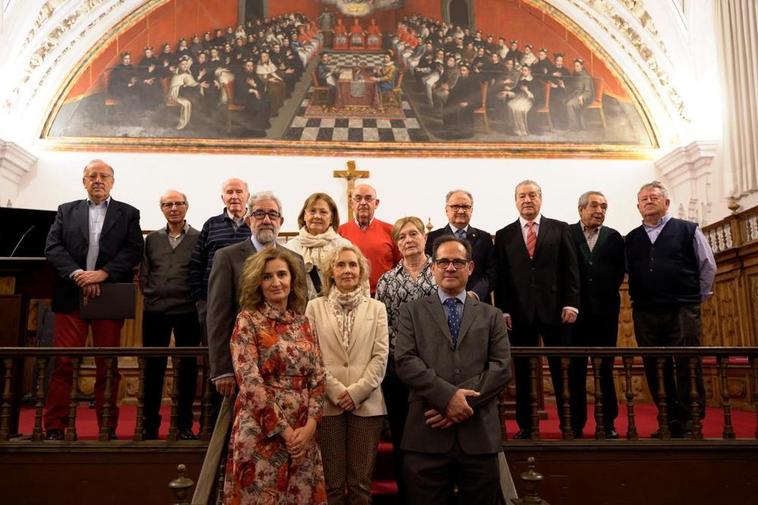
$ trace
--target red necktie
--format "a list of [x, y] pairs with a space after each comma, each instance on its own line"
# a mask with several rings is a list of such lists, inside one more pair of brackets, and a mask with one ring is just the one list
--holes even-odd
[[528, 229], [526, 239], [526, 245], [527, 249], [530, 259], [533, 258], [536, 246], [537, 236], [534, 228], [535, 224], [533, 221], [527, 223]]

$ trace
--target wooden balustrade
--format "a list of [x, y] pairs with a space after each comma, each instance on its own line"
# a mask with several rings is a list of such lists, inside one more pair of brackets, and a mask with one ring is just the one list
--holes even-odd
[[[704, 359], [715, 360], [718, 370], [717, 377], [720, 393], [720, 406], [723, 418], [723, 440], [732, 440], [736, 437], [733, 424], [729, 384], [729, 371], [733, 361], [750, 366], [752, 406], [755, 412], [756, 427], [754, 437], [758, 440], [758, 347], [628, 348], [519, 347], [512, 349], [512, 355], [527, 358], [530, 368], [531, 417], [533, 425], [532, 440], [540, 440], [539, 394], [542, 377], [538, 372], [548, 356], [560, 356], [561, 378], [564, 386], [562, 398], [556, 399], [559, 415], [562, 440], [572, 441], [574, 437], [570, 422], [570, 389], [568, 385], [569, 369], [577, 359], [587, 359], [592, 372], [591, 381], [595, 385], [594, 416], [596, 424], [595, 440], [607, 439], [603, 419], [603, 398], [600, 386], [600, 370], [604, 358], [620, 358], [621, 367], [616, 371], [619, 379], [623, 381], [628, 423], [626, 439], [630, 441], [638, 440], [635, 416], [635, 402], [639, 401], [634, 390], [632, 368], [644, 358], [654, 360], [659, 393], [656, 399], [660, 440], [671, 440], [663, 374], [668, 362], [686, 363], [688, 382], [687, 386], [692, 413], [692, 440], [703, 440], [701, 402], [697, 387], [697, 370]], [[0, 407], [0, 443], [9, 441], [10, 427], [15, 425], [10, 407], [13, 400], [14, 382], [21, 379], [13, 362], [20, 359], [34, 360], [38, 376], [33, 429], [31, 435], [32, 442], [44, 441], [42, 422], [46, 393], [46, 371], [51, 359], [65, 355], [72, 359], [72, 395], [69, 407], [69, 420], [65, 441], [74, 443], [78, 438], [76, 420], [79, 401], [75, 384], [83, 359], [93, 357], [104, 360], [106, 384], [101, 426], [97, 439], [102, 442], [109, 442], [114, 434], [111, 429], [115, 399], [110, 397], [109, 383], [113, 380], [117, 358], [136, 357], [140, 368], [137, 407], [137, 418], [132, 441], [142, 441], [142, 414], [144, 398], [144, 365], [147, 357], [172, 357], [177, 363], [173, 366], [176, 371], [180, 359], [196, 359], [207, 354], [207, 347], [183, 348], [0, 348], [0, 358], [6, 365], [0, 388], [2, 400]], [[206, 385], [200, 395], [201, 439], [208, 440], [214, 420], [209, 419], [210, 406], [210, 388]], [[177, 407], [179, 395], [175, 380], [171, 388], [171, 411], [168, 442], [176, 442], [178, 414]], [[202, 376], [207, 378], [207, 370], [201, 369]]]

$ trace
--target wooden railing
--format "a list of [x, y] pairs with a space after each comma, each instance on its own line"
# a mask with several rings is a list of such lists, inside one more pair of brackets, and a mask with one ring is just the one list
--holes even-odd
[[[555, 401], [560, 407], [562, 440], [570, 440], [574, 437], [570, 427], [568, 369], [571, 358], [588, 356], [594, 383], [594, 413], [597, 427], [594, 438], [602, 441], [605, 437], [602, 408], [603, 398], [600, 386], [600, 362], [605, 356], [618, 358], [615, 372], [623, 385], [621, 397], [626, 406], [628, 425], [626, 440], [638, 440], [635, 418], [635, 406], [640, 401], [633, 385], [633, 367], [639, 368], [640, 358], [655, 358], [659, 364], [657, 372], [659, 384], [663, 384], [663, 362], [670, 357], [689, 359], [690, 397], [693, 402], [693, 440], [702, 440], [702, 417], [697, 406], [698, 397], [695, 379], [696, 362], [715, 364], [723, 422], [722, 439], [734, 440], [729, 380], [730, 368], [747, 366], [750, 385], [749, 398], [756, 417], [754, 438], [758, 440], [758, 347], [636, 348], [539, 348], [513, 348], [513, 356], [528, 358], [531, 369], [533, 440], [540, 440], [538, 403], [536, 395], [540, 388], [542, 360], [548, 356], [560, 356], [564, 395]], [[0, 357], [4, 370], [2, 378], [2, 403], [0, 407], [0, 444], [11, 439], [10, 427], [17, 425], [18, 412], [13, 412], [15, 381], [20, 380], [24, 360], [32, 360], [38, 378], [35, 393], [34, 419], [31, 440], [38, 443], [44, 440], [42, 421], [46, 395], [45, 373], [50, 360], [58, 356], [69, 356], [73, 362], [73, 381], [66, 441], [73, 442], [78, 439], [76, 417], [79, 400], [76, 386], [79, 368], [86, 357], [104, 357], [107, 381], [112, 377], [117, 358], [136, 357], [139, 365], [139, 384], [137, 398], [136, 421], [132, 441], [142, 441], [142, 416], [144, 396], [144, 370], [146, 357], [172, 357], [172, 360], [194, 359], [208, 355], [205, 347], [159, 349], [150, 348], [0, 348]], [[208, 373], [203, 371], [203, 391], [201, 395], [201, 440], [209, 440], [213, 421], [208, 418], [211, 409]], [[109, 397], [110, 387], [106, 383], [102, 425], [97, 439], [106, 443], [111, 437], [110, 422], [114, 399]], [[168, 442], [175, 442], [177, 433], [178, 397], [177, 381], [173, 381]], [[663, 440], [670, 439], [663, 387], [660, 396], [653, 400], [660, 406], [658, 420]]]
[[758, 242], [758, 206], [757, 206], [739, 213], [731, 215], [717, 222], [703, 227], [703, 231], [710, 244], [715, 255], [729, 250], [738, 248]]

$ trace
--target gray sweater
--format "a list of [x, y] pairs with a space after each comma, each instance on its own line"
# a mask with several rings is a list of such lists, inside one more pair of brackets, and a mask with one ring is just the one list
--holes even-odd
[[188, 284], [188, 271], [192, 252], [199, 237], [199, 232], [189, 226], [184, 237], [175, 249], [171, 247], [165, 228], [148, 234], [145, 241], [145, 251], [140, 272], [141, 285], [144, 298], [144, 310], [150, 312], [160, 312], [168, 314], [180, 314], [195, 311], [195, 305], [190, 296], [190, 290]]

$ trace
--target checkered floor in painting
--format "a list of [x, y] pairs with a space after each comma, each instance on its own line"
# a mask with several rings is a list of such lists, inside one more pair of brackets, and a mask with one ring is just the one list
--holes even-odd
[[363, 67], [380, 66], [382, 65], [383, 57], [383, 53], [373, 53], [353, 52], [349, 53], [341, 52], [331, 52], [331, 64], [335, 67], [354, 66], [357, 57], [358, 65]]
[[428, 141], [429, 137], [418, 121], [415, 112], [406, 100], [402, 100], [403, 119], [355, 118], [324, 118], [304, 117], [309, 101], [307, 97], [302, 103], [300, 108], [283, 137], [286, 140], [315, 141], [385, 142], [421, 142]]

